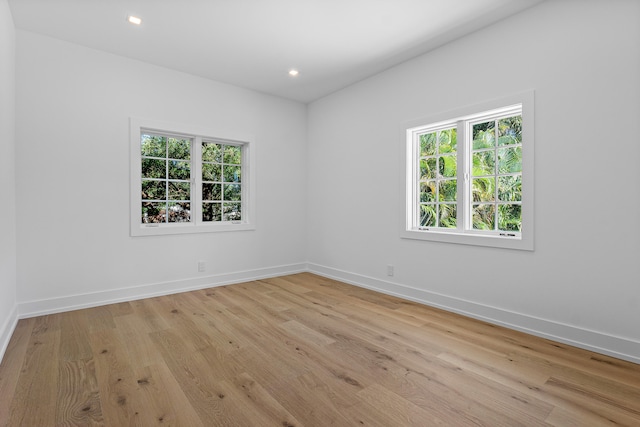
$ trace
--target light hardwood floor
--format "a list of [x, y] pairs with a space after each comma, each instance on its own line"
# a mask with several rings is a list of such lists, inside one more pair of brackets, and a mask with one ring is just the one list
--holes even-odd
[[640, 365], [585, 351], [305, 273], [22, 320], [16, 329], [0, 368], [0, 425], [36, 427], [81, 425], [130, 426], [172, 425], [177, 426], [477, 426], [577, 426], [640, 425]]

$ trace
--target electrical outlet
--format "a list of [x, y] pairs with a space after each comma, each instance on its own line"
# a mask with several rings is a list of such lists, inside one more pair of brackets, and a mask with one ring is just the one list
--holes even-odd
[[206, 262], [204, 261], [199, 261], [198, 264], [198, 272], [205, 272], [206, 270]]
[[387, 276], [394, 276], [394, 266], [392, 265], [387, 265]]

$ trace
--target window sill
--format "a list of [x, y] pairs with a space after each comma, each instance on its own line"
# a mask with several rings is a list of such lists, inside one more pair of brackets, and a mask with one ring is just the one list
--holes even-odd
[[523, 235], [519, 236], [507, 236], [466, 233], [453, 231], [405, 229], [401, 231], [401, 238], [417, 240], [440, 242], [469, 245], [510, 249], [532, 251], [534, 250], [533, 240], [531, 237]]
[[136, 237], [165, 235], [191, 234], [204, 233], [225, 232], [240, 231], [248, 231], [255, 230], [255, 224], [238, 222], [240, 223], [228, 222], [230, 223], [205, 224], [194, 224], [188, 223], [153, 225], [136, 225], [131, 227], [131, 236]]

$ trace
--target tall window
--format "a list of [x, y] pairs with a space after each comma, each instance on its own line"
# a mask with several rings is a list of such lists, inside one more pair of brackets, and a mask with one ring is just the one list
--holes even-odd
[[203, 203], [202, 220], [206, 222], [219, 221], [238, 221], [242, 219], [242, 186], [241, 182], [242, 172], [242, 147], [237, 145], [223, 144], [212, 142], [202, 142], [202, 197]]
[[419, 144], [417, 144], [420, 166], [418, 203], [420, 227], [433, 227], [456, 228], [457, 222], [457, 128], [448, 126], [443, 129], [434, 129], [418, 135]]
[[483, 119], [479, 122], [471, 122], [471, 204], [471, 225], [473, 229], [504, 232], [521, 232], [522, 226], [522, 214], [521, 210], [522, 192], [522, 113], [500, 115], [496, 119], [487, 120]]
[[405, 128], [406, 181], [405, 219], [402, 232], [403, 237], [426, 240], [533, 250], [533, 92], [464, 109], [408, 124]]
[[245, 230], [254, 228], [252, 221], [253, 203], [251, 187], [252, 170], [249, 162], [250, 138], [234, 139], [226, 137], [215, 137], [183, 125], [169, 125], [138, 119], [131, 119], [131, 234], [135, 236], [218, 231]]
[[186, 222], [191, 222], [191, 156], [192, 142], [191, 138], [160, 135], [149, 132], [143, 132], [140, 137], [141, 169], [141, 224], [150, 224]]

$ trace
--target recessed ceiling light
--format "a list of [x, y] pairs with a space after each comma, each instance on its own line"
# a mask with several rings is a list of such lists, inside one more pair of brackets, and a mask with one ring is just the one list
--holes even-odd
[[291, 69], [289, 72], [289, 75], [292, 76], [297, 76], [299, 73], [299, 71], [295, 69]]
[[130, 15], [127, 17], [127, 21], [131, 23], [136, 25], [140, 25], [142, 21], [142, 19], [138, 17]]

